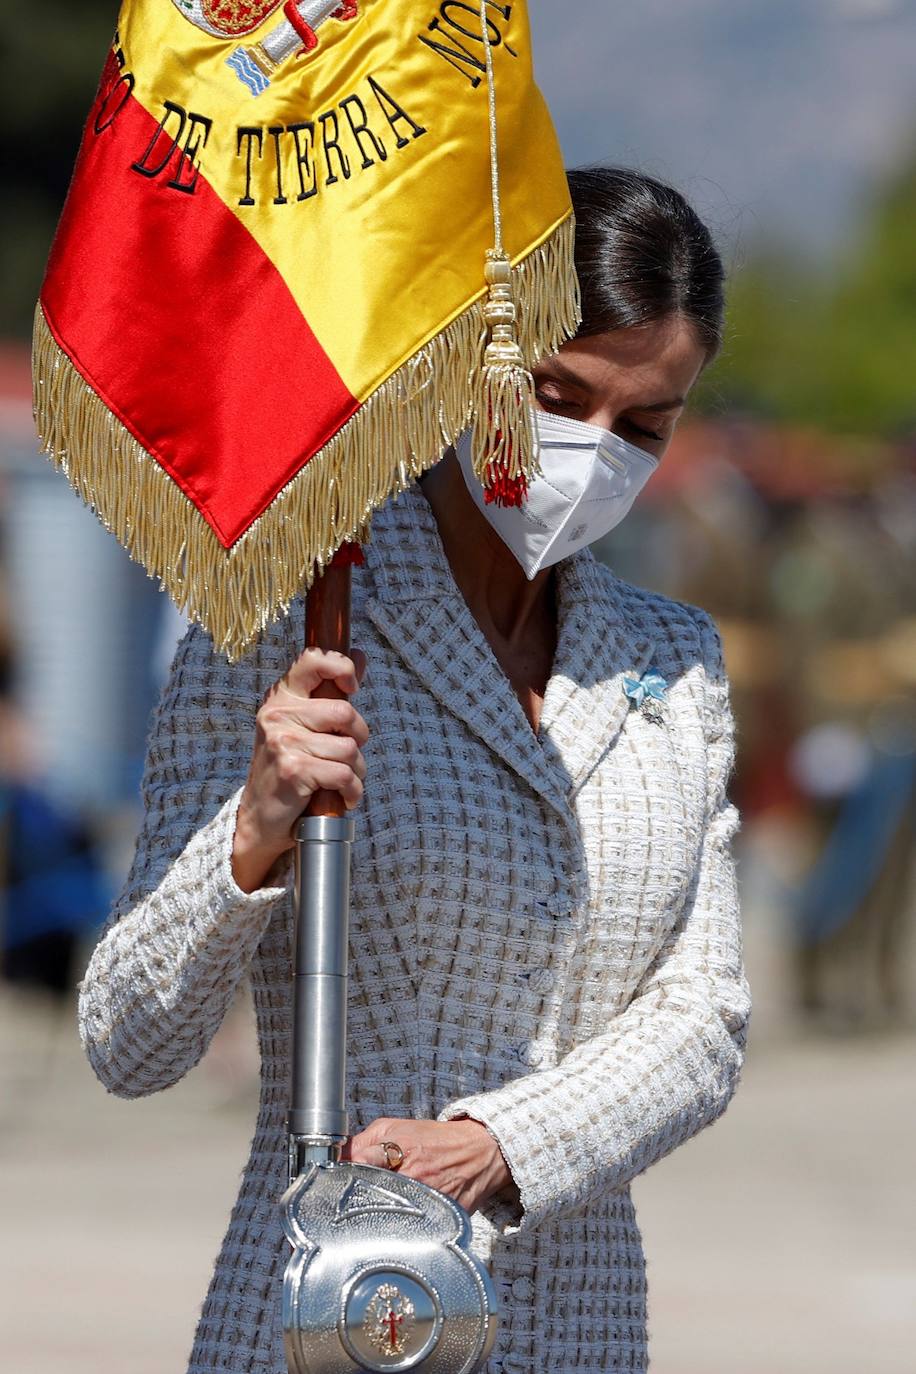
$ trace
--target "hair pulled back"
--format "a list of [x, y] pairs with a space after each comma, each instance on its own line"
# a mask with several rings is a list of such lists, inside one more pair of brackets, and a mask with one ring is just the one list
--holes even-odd
[[675, 314], [690, 321], [710, 360], [722, 344], [724, 313], [724, 267], [708, 229], [677, 190], [631, 169], [598, 166], [569, 171], [568, 178], [577, 223], [575, 255], [582, 296], [583, 316], [580, 337], [657, 322]]

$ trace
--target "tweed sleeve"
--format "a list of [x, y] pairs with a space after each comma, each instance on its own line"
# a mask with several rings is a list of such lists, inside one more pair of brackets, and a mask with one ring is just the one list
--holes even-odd
[[[152, 722], [142, 788], [144, 817], [129, 874], [78, 989], [80, 1036], [95, 1073], [110, 1092], [130, 1099], [172, 1086], [200, 1060], [225, 1013], [285, 887], [268, 885], [249, 896], [235, 884], [230, 866], [236, 815], [250, 754], [256, 712], [263, 692], [284, 672], [290, 659], [280, 639], [263, 640], [242, 662], [230, 667], [212, 648], [209, 638], [195, 627], [182, 640]], [[285, 872], [280, 865], [269, 881], [281, 884]]]
[[501, 1230], [529, 1229], [545, 1219], [580, 1207], [596, 1194], [618, 1189], [721, 1115], [735, 1090], [744, 1054], [751, 1000], [743, 969], [737, 887], [731, 848], [738, 815], [725, 794], [734, 759], [734, 730], [718, 632], [706, 614], [697, 611], [706, 675], [705, 730], [708, 764], [707, 814], [701, 853], [682, 913], [631, 1002], [602, 1032], [578, 1046], [553, 1067], [520, 1077], [491, 1092], [466, 1097], [446, 1107], [439, 1119], [469, 1116], [483, 1123], [499, 1143], [518, 1190], [520, 1205], [494, 1204], [486, 1213]]

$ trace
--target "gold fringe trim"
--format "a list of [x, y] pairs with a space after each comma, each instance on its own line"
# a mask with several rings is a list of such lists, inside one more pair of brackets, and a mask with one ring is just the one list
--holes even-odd
[[[482, 300], [478, 300], [384, 383], [325, 447], [287, 484], [257, 521], [227, 550], [183, 491], [111, 412], [57, 345], [39, 305], [36, 311], [33, 344], [34, 413], [42, 448], [133, 558], [157, 579], [182, 611], [209, 632], [217, 648], [236, 661], [259, 633], [312, 582], [345, 541], [365, 542], [372, 512], [426, 471], [470, 424], [487, 335]], [[574, 264], [574, 221], [570, 218], [514, 270], [520, 302], [518, 336], [529, 367], [574, 335], [581, 316]]]

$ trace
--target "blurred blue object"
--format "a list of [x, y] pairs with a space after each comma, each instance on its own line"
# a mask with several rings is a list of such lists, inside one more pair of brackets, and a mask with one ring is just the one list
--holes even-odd
[[912, 806], [916, 790], [916, 754], [911, 752], [895, 756], [875, 754], [873, 765], [861, 783], [846, 797], [818, 861], [799, 894], [795, 912], [795, 924], [801, 944], [809, 946], [828, 939], [852, 920], [877, 882], [902, 825], [914, 826]]
[[0, 783], [0, 827], [3, 837], [3, 919], [0, 934], [4, 973], [9, 979], [36, 982], [59, 990], [65, 985], [71, 955], [79, 936], [96, 928], [103, 920], [113, 894], [85, 824], [30, 786], [8, 781]]

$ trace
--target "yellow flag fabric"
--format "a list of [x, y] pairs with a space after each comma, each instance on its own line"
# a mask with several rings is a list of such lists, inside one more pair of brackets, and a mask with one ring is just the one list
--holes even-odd
[[36, 411], [44, 444], [115, 533], [226, 651], [236, 654], [344, 542], [361, 536], [374, 508], [432, 463], [473, 417], [486, 338], [484, 264], [494, 241], [487, 69], [489, 47], [496, 100], [502, 220], [519, 312], [519, 338], [528, 364], [572, 334], [578, 320], [570, 200], [553, 126], [533, 79], [526, 5], [423, 0], [126, 0], [89, 120], [35, 319]]

